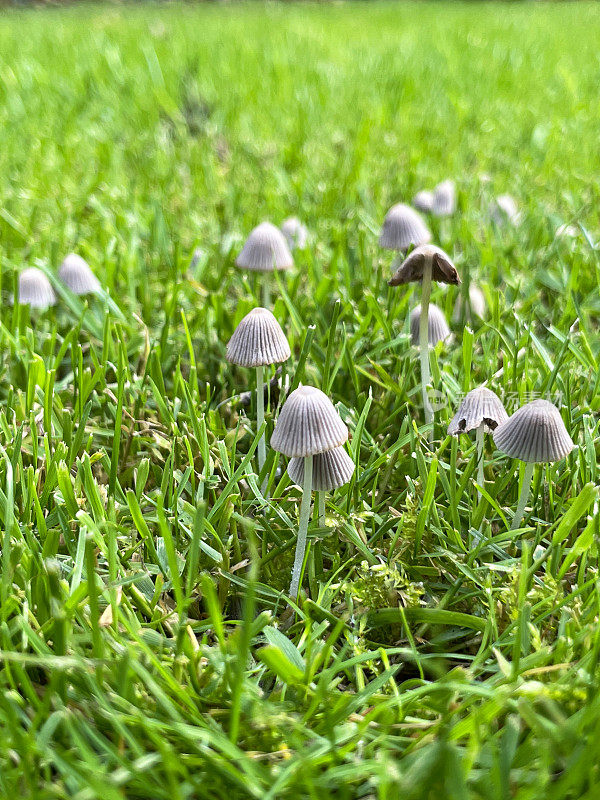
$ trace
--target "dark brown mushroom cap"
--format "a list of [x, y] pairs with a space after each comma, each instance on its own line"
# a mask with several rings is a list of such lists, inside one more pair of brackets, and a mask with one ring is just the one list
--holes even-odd
[[300, 386], [290, 394], [283, 406], [271, 438], [271, 448], [291, 458], [298, 457], [302, 458], [331, 450], [344, 444], [348, 437], [348, 430], [329, 398], [322, 391], [310, 386]]
[[[355, 469], [355, 464], [342, 446], [313, 456], [312, 488], [316, 491], [331, 491], [344, 485], [350, 481]], [[293, 482], [301, 486], [304, 478], [304, 458], [292, 458], [289, 462], [287, 469], [289, 475]]]
[[285, 362], [291, 355], [289, 344], [284, 333], [275, 317], [268, 309], [258, 307], [253, 309], [242, 319], [236, 328], [227, 346], [226, 356], [228, 361], [237, 365], [248, 368]]
[[403, 262], [388, 282], [389, 286], [396, 286], [422, 280], [423, 274], [427, 259], [431, 259], [432, 265], [432, 279], [438, 282], [450, 284], [460, 284], [460, 278], [454, 265], [449, 256], [437, 246], [426, 244], [414, 249]]
[[510, 457], [526, 462], [548, 463], [560, 460], [570, 453], [575, 446], [567, 431], [558, 409], [551, 403], [542, 399], [538, 399], [520, 408], [502, 424], [497, 427], [493, 434], [494, 442], [499, 450]]
[[405, 251], [412, 245], [417, 246], [430, 241], [431, 234], [421, 216], [412, 207], [399, 203], [390, 208], [386, 215], [379, 238], [380, 247], [393, 250]]
[[448, 435], [457, 435], [476, 429], [483, 423], [487, 431], [491, 432], [508, 420], [508, 415], [499, 397], [491, 390], [486, 387], [478, 387], [467, 394], [462, 401], [456, 414], [448, 426]]

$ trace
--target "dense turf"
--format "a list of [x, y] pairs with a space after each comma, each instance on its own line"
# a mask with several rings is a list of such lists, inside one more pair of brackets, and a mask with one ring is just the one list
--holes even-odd
[[[0, 19], [0, 256], [1, 260], [0, 505], [2, 536], [0, 599], [0, 793], [4, 798], [348, 798], [481, 800], [595, 798], [599, 785], [600, 709], [597, 469], [600, 346], [598, 116], [600, 11], [596, 6], [366, 4], [325, 6], [98, 7], [7, 13]], [[274, 291], [274, 310], [293, 347], [282, 383], [310, 382], [330, 393], [352, 433], [349, 451], [359, 466], [350, 485], [328, 497], [327, 528], [312, 527], [303, 596], [293, 612], [286, 600], [300, 494], [269, 455], [272, 500], [263, 499], [255, 473], [253, 421], [235, 397], [252, 387], [253, 375], [225, 363], [225, 345], [237, 323], [257, 301], [260, 286], [232, 264], [249, 229], [265, 217], [277, 223], [294, 212], [312, 231], [312, 241]], [[488, 298], [488, 319], [436, 351], [432, 379], [442, 398], [432, 449], [422, 429], [417, 352], [409, 346], [407, 315], [418, 293], [386, 285], [392, 257], [377, 248], [377, 233], [387, 206], [449, 176], [458, 180], [459, 212], [450, 220], [432, 223], [436, 240], [453, 254], [464, 281], [477, 280]], [[519, 466], [488, 447], [487, 495], [477, 502], [473, 441], [446, 438], [445, 429], [461, 395], [487, 378], [511, 411], [533, 395], [556, 401], [578, 447], [565, 461], [537, 471], [525, 529], [508, 531], [517, 499]], [[65, 294], [57, 308], [41, 314], [10, 304], [20, 267], [38, 263], [52, 275], [70, 249], [87, 257], [115, 302], [82, 304]], [[521, 204], [521, 225], [499, 229], [490, 222], [489, 201], [506, 190]], [[434, 287], [433, 300], [451, 316], [459, 288]], [[554, 237], [562, 222], [579, 225], [575, 238]]]

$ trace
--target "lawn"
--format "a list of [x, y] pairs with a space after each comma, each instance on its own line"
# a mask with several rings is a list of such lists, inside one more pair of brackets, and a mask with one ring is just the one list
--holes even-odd
[[[591, 800], [600, 794], [600, 596], [597, 450], [600, 446], [600, 185], [598, 123], [600, 8], [593, 4], [373, 3], [355, 4], [88, 5], [3, 11], [0, 17], [0, 796], [44, 800], [358, 798], [373, 800]], [[327, 496], [325, 522], [312, 520], [301, 592], [296, 603], [287, 596], [302, 494], [285, 472], [287, 459], [269, 448], [262, 476], [257, 475], [254, 373], [226, 362], [226, 346], [238, 322], [261, 300], [262, 278], [234, 266], [250, 229], [265, 219], [279, 224], [293, 214], [309, 227], [309, 244], [271, 284], [271, 308], [291, 344], [267, 416], [267, 443], [285, 392], [303, 382], [330, 396], [350, 433], [347, 451], [357, 466], [350, 483]], [[451, 321], [456, 301], [473, 281], [486, 296], [485, 319], [452, 321], [453, 339], [431, 351], [432, 384], [438, 399], [432, 432], [423, 419], [418, 351], [410, 343], [408, 314], [419, 301], [419, 284], [388, 287], [394, 254], [377, 246], [387, 208], [450, 177], [456, 181], [458, 208], [450, 218], [427, 217], [435, 242], [452, 255], [462, 286], [433, 285], [432, 299]], [[486, 434], [486, 474], [479, 497], [475, 438], [445, 433], [462, 396], [487, 380], [510, 412], [537, 396], [554, 402], [576, 447], [564, 460], [536, 468], [525, 521], [511, 530], [524, 466], [499, 452]], [[20, 270], [36, 265], [49, 275], [59, 301], [45, 312], [14, 303]], [[105, 294], [80, 299], [56, 279], [61, 260], [71, 250], [88, 260]], [[494, 223], [489, 207], [500, 194], [512, 194], [520, 210], [518, 225]]]

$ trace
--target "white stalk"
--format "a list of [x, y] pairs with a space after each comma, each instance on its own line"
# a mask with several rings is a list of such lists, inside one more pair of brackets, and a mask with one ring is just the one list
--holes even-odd
[[297, 598], [300, 586], [300, 578], [306, 549], [308, 525], [310, 514], [312, 486], [313, 458], [312, 455], [304, 458], [304, 476], [302, 489], [303, 491], [300, 509], [299, 527], [290, 587], [289, 594], [293, 599]]
[[270, 304], [271, 300], [270, 289], [270, 275], [264, 272], [262, 282], [262, 307], [269, 309]]
[[532, 480], [535, 464], [534, 462], [528, 462], [526, 464], [517, 507], [511, 525], [511, 530], [515, 530], [520, 527], [524, 514], [526, 506], [530, 496]]
[[[476, 429], [476, 438], [477, 460], [478, 467], [477, 472], [477, 482], [480, 487], [484, 486], [485, 477], [484, 470], [484, 422]], [[478, 500], [481, 500], [481, 492], [478, 490]]]
[[320, 491], [317, 493], [318, 501], [318, 518], [320, 527], [324, 527], [326, 523], [325, 506], [325, 491]]
[[[264, 367], [261, 365], [256, 368], [257, 380], [257, 427], [259, 431], [264, 423], [265, 414], [264, 413], [264, 380], [263, 375]], [[265, 434], [263, 430], [258, 443], [258, 459], [259, 473], [261, 472], [266, 460], [266, 451]]]
[[[428, 399], [427, 389], [430, 379], [428, 320], [432, 278], [432, 258], [426, 258], [423, 270], [422, 284], [421, 307], [419, 323], [419, 341], [422, 393], [425, 421], [428, 425], [433, 423], [433, 410]], [[433, 437], [432, 431], [429, 435], [430, 441]]]

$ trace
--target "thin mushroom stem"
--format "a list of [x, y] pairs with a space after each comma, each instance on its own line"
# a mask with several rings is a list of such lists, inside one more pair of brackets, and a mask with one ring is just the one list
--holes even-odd
[[318, 519], [320, 527], [324, 527], [326, 523], [325, 510], [325, 491], [317, 491], [318, 505]]
[[268, 273], [263, 274], [262, 287], [262, 304], [263, 308], [269, 309], [271, 300], [270, 283], [270, 277]]
[[[430, 376], [428, 323], [432, 276], [432, 258], [427, 257], [423, 269], [421, 303], [421, 307], [419, 323], [419, 343], [422, 393], [425, 421], [428, 425], [433, 423], [433, 410], [430, 404], [427, 392], [427, 388], [430, 381]], [[429, 439], [432, 440], [432, 433], [429, 433]]]
[[299, 591], [301, 574], [306, 548], [308, 526], [310, 514], [312, 486], [313, 460], [312, 455], [304, 458], [304, 475], [302, 489], [303, 491], [300, 509], [299, 526], [294, 562], [289, 593], [290, 597], [296, 599]]
[[[259, 431], [262, 428], [265, 416], [264, 411], [264, 367], [261, 365], [256, 367], [257, 381], [257, 427]], [[263, 430], [261, 434], [258, 445], [258, 459], [259, 473], [261, 472], [266, 460], [266, 451], [265, 434]]]
[[[478, 463], [477, 474], [477, 482], [480, 487], [484, 486], [485, 477], [484, 470], [484, 422], [478, 426], [476, 433], [477, 465]], [[481, 491], [478, 490], [478, 500], [481, 500]]]
[[530, 496], [532, 480], [535, 464], [534, 462], [527, 462], [525, 468], [518, 504], [511, 525], [511, 530], [515, 530], [520, 527], [524, 514], [525, 508]]

